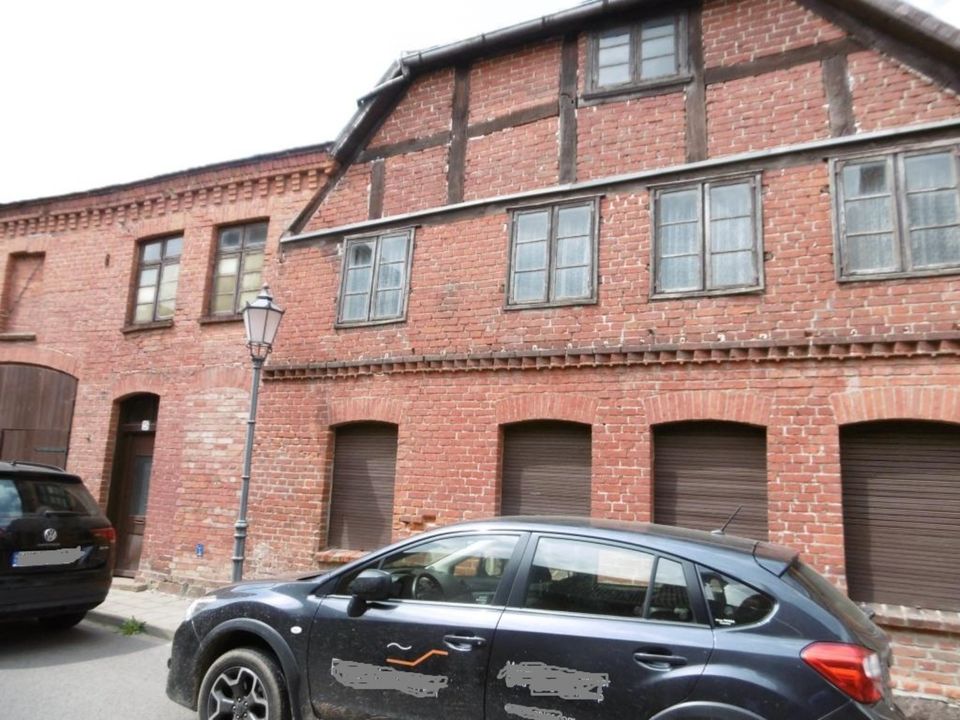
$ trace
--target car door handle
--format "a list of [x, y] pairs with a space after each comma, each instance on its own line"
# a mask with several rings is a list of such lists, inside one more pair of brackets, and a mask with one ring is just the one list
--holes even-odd
[[454, 634], [447, 634], [443, 639], [445, 644], [453, 650], [462, 651], [468, 651], [475, 647], [480, 647], [486, 644], [486, 639], [478, 636], [470, 636]]
[[688, 659], [682, 656], [652, 652], [636, 652], [633, 656], [635, 661], [640, 664], [649, 666], [658, 669], [666, 669], [687, 665]]

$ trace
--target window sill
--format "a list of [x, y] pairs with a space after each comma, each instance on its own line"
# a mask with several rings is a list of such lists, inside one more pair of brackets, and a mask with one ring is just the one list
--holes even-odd
[[942, 632], [960, 635], [960, 612], [948, 610], [923, 609], [914, 607], [883, 604], [871, 604], [866, 605], [875, 612], [874, 622], [885, 628]]
[[582, 106], [588, 106], [607, 102], [618, 101], [664, 94], [681, 90], [692, 80], [692, 75], [685, 74], [661, 79], [638, 83], [605, 88], [596, 88], [587, 90], [582, 93], [578, 104]]
[[507, 304], [503, 307], [505, 311], [518, 311], [536, 309], [547, 309], [597, 305], [597, 298], [594, 297], [592, 298], [580, 298], [566, 301], [516, 304]]
[[954, 266], [949, 267], [905, 272], [878, 273], [874, 274], [841, 275], [836, 279], [840, 283], [844, 283], [878, 281], [937, 277], [960, 274], [960, 267]]
[[234, 314], [230, 315], [210, 316], [201, 317], [197, 322], [202, 325], [210, 325], [227, 323], [242, 322], [243, 318], [242, 314]]
[[687, 291], [667, 293], [651, 293], [650, 297], [650, 301], [671, 300], [693, 298], [712, 297], [716, 297], [732, 295], [761, 295], [764, 291], [764, 286], [757, 286], [701, 291]]
[[36, 341], [36, 333], [20, 332], [11, 332], [9, 333], [0, 333], [0, 342], [31, 342]]
[[174, 322], [171, 318], [170, 320], [165, 320], [146, 323], [138, 323], [125, 325], [121, 330], [122, 333], [126, 335], [173, 327]]
[[354, 322], [337, 322], [334, 326], [335, 329], [349, 329], [356, 328], [373, 327], [385, 325], [402, 323], [406, 321], [406, 317], [404, 317], [381, 320], [377, 320]]

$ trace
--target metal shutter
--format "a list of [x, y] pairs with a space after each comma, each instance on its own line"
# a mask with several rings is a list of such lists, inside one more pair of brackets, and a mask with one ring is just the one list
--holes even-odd
[[735, 423], [719, 422], [684, 422], [655, 427], [654, 433], [654, 522], [705, 530], [721, 528], [738, 506], [744, 506], [728, 527], [726, 533], [764, 540], [768, 539], [768, 522], [766, 451], [766, 434], [764, 429]]
[[846, 561], [849, 595], [856, 600], [960, 611], [960, 575], [956, 559], [960, 556], [960, 427], [945, 424], [903, 421], [883, 421], [845, 427], [840, 431]]
[[336, 433], [328, 547], [362, 550], [374, 549], [391, 541], [394, 487], [398, 435], [396, 426], [378, 423], [361, 423], [338, 428]]
[[591, 430], [589, 426], [574, 423], [550, 421], [533, 421], [508, 426], [504, 428], [501, 501], [501, 515], [519, 515], [524, 514], [589, 516], [591, 493]]

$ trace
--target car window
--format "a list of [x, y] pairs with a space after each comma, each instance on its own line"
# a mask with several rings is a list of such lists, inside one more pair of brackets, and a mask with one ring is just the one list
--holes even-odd
[[[513, 553], [518, 537], [514, 535], [471, 534], [439, 538], [405, 548], [384, 558], [378, 563], [360, 568], [375, 567], [390, 573], [394, 581], [394, 598], [407, 599], [478, 604], [491, 604], [497, 592], [505, 569]], [[348, 574], [338, 585], [338, 592], [346, 593], [350, 582], [356, 576], [357, 572]]]
[[731, 627], [757, 623], [769, 616], [775, 604], [772, 598], [733, 578], [709, 569], [700, 568], [700, 576], [713, 623], [720, 627]]
[[99, 511], [98, 506], [84, 486], [77, 483], [67, 483], [54, 480], [18, 480], [3, 478], [0, 482], [0, 528], [7, 528], [10, 523], [27, 515], [48, 514], [93, 515]]
[[644, 617], [651, 577], [655, 578], [646, 617], [652, 619], [688, 622], [693, 620], [681, 564], [643, 551], [595, 542], [557, 538], [540, 538], [530, 572], [524, 600], [524, 607], [538, 609], [636, 618]]

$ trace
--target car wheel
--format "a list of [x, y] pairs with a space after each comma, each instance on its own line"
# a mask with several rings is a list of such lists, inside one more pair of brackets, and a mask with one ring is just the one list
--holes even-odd
[[38, 618], [39, 623], [47, 630], [56, 631], [66, 630], [73, 627], [83, 620], [86, 615], [85, 611], [42, 617]]
[[228, 652], [221, 656], [210, 666], [203, 679], [198, 700], [198, 719], [203, 720], [289, 720], [285, 683], [281, 670], [274, 659], [260, 651], [250, 648], [240, 648]]

